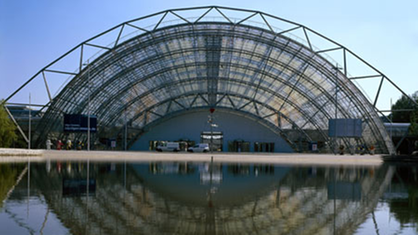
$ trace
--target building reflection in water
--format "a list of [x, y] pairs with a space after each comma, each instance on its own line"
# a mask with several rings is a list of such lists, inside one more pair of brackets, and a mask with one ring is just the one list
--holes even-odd
[[[42, 198], [49, 214], [53, 213], [56, 218], [54, 227], [63, 226], [70, 234], [255, 234], [351, 234], [364, 230], [362, 225], [370, 218], [374, 219], [374, 212], [379, 200], [386, 200], [395, 218], [402, 224], [411, 224], [416, 227], [418, 220], [418, 179], [417, 167], [392, 165], [370, 166], [319, 167], [283, 166], [252, 164], [230, 164], [215, 162], [192, 163], [188, 162], [118, 163], [88, 162], [51, 162], [30, 164], [30, 178], [17, 182], [20, 172], [29, 172], [26, 166], [16, 164], [0, 165], [2, 176], [8, 171], [4, 185], [10, 188], [17, 183], [13, 193], [6, 194], [2, 188], [1, 195], [4, 209], [0, 213], [13, 213], [13, 203], [19, 202], [27, 196], [24, 192], [31, 192], [28, 199], [28, 213], [37, 213], [30, 208], [29, 198], [37, 197]], [[17, 226], [33, 227], [31, 231], [40, 226], [29, 223], [23, 223], [21, 218]], [[376, 222], [374, 227], [370, 233], [377, 233], [380, 225]], [[17, 213], [11, 217], [25, 217]]]

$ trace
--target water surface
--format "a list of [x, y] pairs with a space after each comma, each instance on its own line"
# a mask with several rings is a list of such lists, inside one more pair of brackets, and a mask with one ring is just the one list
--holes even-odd
[[418, 165], [383, 164], [379, 166], [318, 166], [312, 167], [292, 165], [240, 164], [209, 162], [137, 162], [96, 162], [86, 161], [50, 161], [0, 164], [0, 234], [209, 234], [418, 234]]

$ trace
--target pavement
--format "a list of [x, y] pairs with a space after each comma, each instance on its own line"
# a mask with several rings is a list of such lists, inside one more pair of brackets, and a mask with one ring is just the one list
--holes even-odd
[[19, 156], [39, 156], [43, 155], [44, 150], [38, 150], [26, 149], [8, 148], [0, 148], [0, 157]]
[[161, 153], [146, 151], [80, 151], [72, 150], [68, 151], [64, 150], [31, 150], [38, 154], [31, 155], [27, 151], [25, 155], [18, 155], [17, 152], [8, 156], [0, 155], [0, 162], [27, 161], [28, 155], [32, 161], [59, 160], [74, 161], [83, 161], [88, 160], [92, 161], [133, 162], [206, 162], [213, 160], [215, 162], [246, 163], [276, 164], [285, 165], [287, 164], [294, 165], [377, 165], [383, 164], [382, 155], [344, 155], [322, 154], [294, 153], [225, 153], [221, 152], [213, 153], [189, 153], [185, 152], [169, 153]]

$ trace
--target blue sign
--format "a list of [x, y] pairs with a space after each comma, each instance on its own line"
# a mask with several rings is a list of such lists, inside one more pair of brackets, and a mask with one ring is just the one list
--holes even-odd
[[[88, 117], [87, 115], [73, 114], [65, 114], [64, 117], [64, 132], [87, 132], [88, 130]], [[97, 117], [95, 116], [90, 115], [90, 132], [97, 132]]]
[[362, 120], [360, 119], [330, 119], [329, 122], [329, 134], [328, 132], [329, 137], [362, 137]]

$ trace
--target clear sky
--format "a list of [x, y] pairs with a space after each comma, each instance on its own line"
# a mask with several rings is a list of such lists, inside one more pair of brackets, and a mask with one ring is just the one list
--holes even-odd
[[[65, 0], [0, 0], [0, 98], [6, 98], [39, 70], [81, 42], [122, 22], [157, 12], [173, 8], [215, 5], [257, 10], [302, 24], [340, 43], [364, 59], [387, 76], [403, 89], [408, 95], [418, 90], [418, 79], [416, 72], [418, 65], [418, 1], [414, 0], [403, 1], [383, 0], [327, 0], [323, 1], [301, 0], [286, 1], [282, 0], [269, 1], [265, 0], [213, 0], [209, 1], [201, 0], [179, 0], [173, 1], [165, 0]], [[400, 97], [398, 93], [383, 95], [392, 96], [394, 100]], [[29, 91], [32, 93], [43, 91]]]

